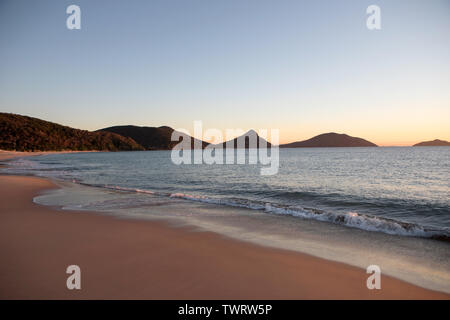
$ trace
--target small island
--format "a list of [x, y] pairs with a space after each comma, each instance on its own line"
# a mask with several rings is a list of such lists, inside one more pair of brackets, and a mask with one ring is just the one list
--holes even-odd
[[301, 141], [285, 144], [280, 145], [280, 148], [306, 148], [329, 147], [377, 147], [377, 145], [371, 142], [361, 138], [355, 137], [350, 136], [346, 134], [340, 134], [332, 132], [331, 133], [327, 133], [316, 136], [307, 140]]
[[443, 140], [436, 139], [431, 141], [426, 141], [418, 143], [413, 145], [415, 147], [432, 146], [450, 146], [450, 142]]

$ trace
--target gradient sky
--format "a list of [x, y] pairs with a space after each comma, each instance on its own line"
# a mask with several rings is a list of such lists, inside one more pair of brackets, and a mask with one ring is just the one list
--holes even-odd
[[[450, 140], [450, 0], [335, 1], [195, 0], [128, 1], [70, 0], [38, 1], [0, 0], [0, 111], [28, 115], [79, 128], [91, 130], [113, 125], [129, 124], [155, 126], [168, 125], [172, 127], [191, 129], [194, 120], [202, 120], [205, 128], [244, 128], [280, 128], [280, 143], [306, 139], [318, 134], [332, 131], [362, 137], [381, 145], [405, 145], [437, 138]], [[366, 7], [375, 3], [381, 8], [382, 30], [371, 31], [366, 28]], [[71, 4], [80, 5], [82, 14], [81, 30], [67, 30], [66, 25], [66, 7]]]

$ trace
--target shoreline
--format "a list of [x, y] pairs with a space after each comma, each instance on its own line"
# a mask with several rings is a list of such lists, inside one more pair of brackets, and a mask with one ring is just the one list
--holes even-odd
[[29, 152], [15, 151], [1, 150], [0, 148], [0, 163], [1, 161], [10, 160], [16, 158], [34, 156], [46, 155], [51, 154], [59, 154], [76, 153], [80, 153], [101, 152], [108, 152], [106, 151], [98, 151], [94, 150], [90, 151], [69, 151], [71, 150], [65, 151], [43, 151]]
[[[0, 255], [3, 263], [0, 267], [1, 299], [450, 299], [450, 295], [425, 289], [387, 276], [381, 275], [382, 290], [370, 290], [366, 289], [366, 280], [369, 275], [362, 269], [296, 252], [265, 247], [228, 238], [212, 232], [196, 231], [189, 227], [175, 227], [163, 222], [119, 219], [90, 212], [63, 211], [59, 209], [38, 205], [32, 202], [33, 196], [58, 187], [48, 179], [26, 176], [0, 175], [0, 234], [1, 242]], [[64, 270], [71, 264], [78, 264], [82, 271], [82, 290], [68, 290], [65, 284], [68, 276]]]
[[[270, 247], [239, 240], [209, 231], [202, 231], [190, 226], [175, 226], [163, 221], [121, 219], [91, 211], [75, 211], [35, 204], [32, 199], [41, 193], [59, 188], [51, 179], [31, 176], [6, 175], [0, 175], [0, 257], [6, 264], [0, 267], [0, 299], [450, 299], [450, 294], [431, 290], [382, 274], [382, 290], [367, 290], [366, 285], [367, 274], [364, 269], [294, 251]], [[82, 290], [69, 291], [64, 284], [68, 276], [65, 272], [67, 266], [74, 263], [74, 256], [82, 270]], [[18, 157], [68, 152], [12, 152], [0, 150], [0, 161]], [[127, 269], [126, 275], [119, 273]], [[87, 267], [91, 272], [83, 272]], [[47, 284], [42, 286], [43, 278]]]

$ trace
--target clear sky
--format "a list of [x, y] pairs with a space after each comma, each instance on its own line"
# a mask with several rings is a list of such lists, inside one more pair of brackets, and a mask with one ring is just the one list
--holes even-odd
[[[192, 129], [193, 120], [202, 120], [205, 128], [244, 128], [280, 128], [280, 143], [306, 139], [318, 134], [332, 131], [361, 137], [382, 145], [405, 145], [437, 138], [450, 140], [450, 0], [396, 0], [312, 1], [291, 0], [162, 0], [136, 1], [64, 0], [42, 1], [0, 0], [0, 111], [24, 114], [79, 128], [91, 130], [113, 125], [131, 124]], [[376, 3], [381, 9], [381, 30], [369, 31], [366, 26], [366, 7]], [[66, 9], [71, 3], [81, 7], [81, 30], [67, 30], [66, 25]]]

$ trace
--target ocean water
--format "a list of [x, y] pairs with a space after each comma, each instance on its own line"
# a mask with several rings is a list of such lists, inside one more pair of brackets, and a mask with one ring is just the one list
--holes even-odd
[[371, 264], [378, 264], [385, 273], [428, 288], [450, 292], [450, 147], [351, 148], [281, 149], [279, 173], [272, 176], [261, 176], [259, 165], [176, 165], [171, 162], [170, 151], [60, 154], [10, 160], [10, 167], [5, 169], [8, 173], [37, 175], [54, 178], [64, 188], [35, 198], [36, 203], [61, 206], [67, 209], [94, 210], [123, 218], [160, 219], [191, 225], [240, 239], [270, 246], [299, 251], [365, 268]]

